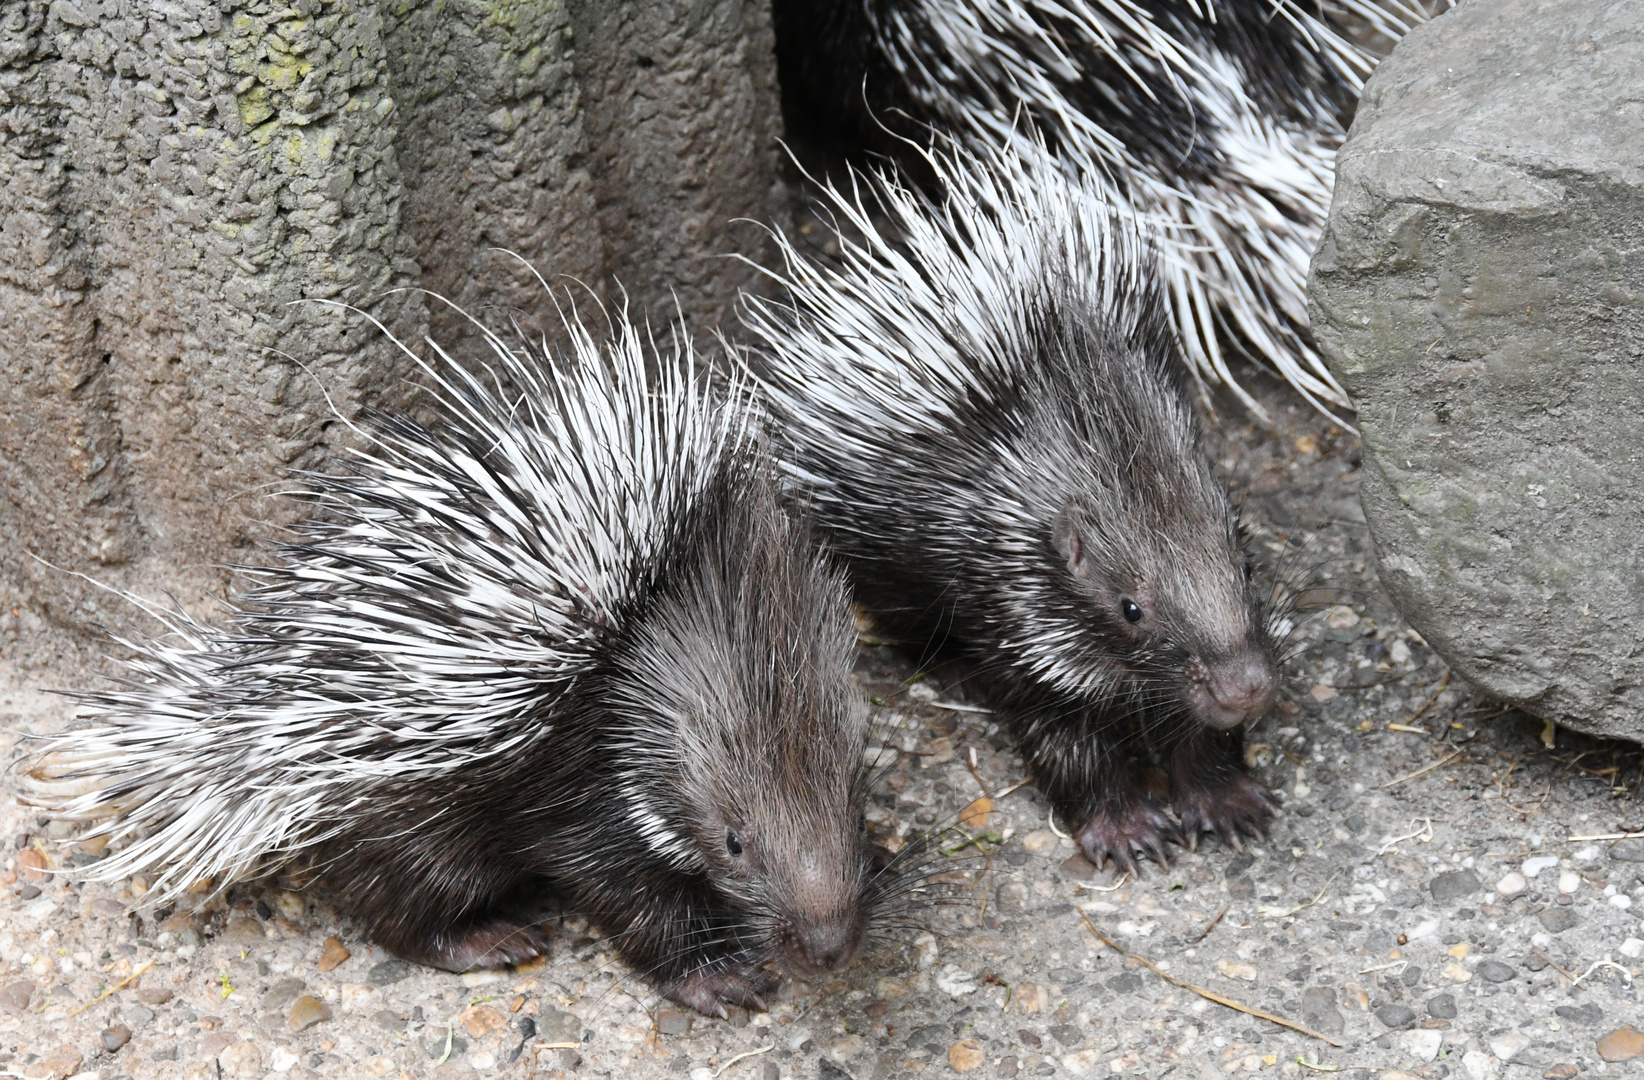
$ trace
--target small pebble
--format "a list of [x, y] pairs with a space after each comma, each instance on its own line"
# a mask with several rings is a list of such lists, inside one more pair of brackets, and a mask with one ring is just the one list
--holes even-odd
[[1076, 851], [1065, 860], [1060, 867], [1062, 873], [1067, 876], [1076, 880], [1092, 880], [1098, 872], [1097, 868], [1080, 852]]
[[475, 1005], [465, 1010], [459, 1019], [461, 1025], [471, 1037], [477, 1040], [507, 1029], [507, 1020], [503, 1013], [488, 1005]]
[[317, 969], [322, 973], [332, 971], [350, 958], [351, 953], [336, 936], [327, 936], [322, 953], [316, 965]]
[[1533, 880], [1541, 871], [1556, 867], [1559, 861], [1556, 857], [1548, 856], [1540, 856], [1527, 859], [1521, 864], [1521, 870], [1525, 877]]
[[264, 1010], [277, 1013], [286, 1009], [307, 988], [302, 978], [288, 977], [276, 981], [263, 994], [259, 1002], [259, 1007]]
[[413, 965], [407, 961], [395, 958], [382, 961], [372, 967], [367, 974], [366, 981], [373, 986], [382, 986], [395, 983], [408, 977], [413, 972]]
[[1644, 1053], [1644, 1034], [1628, 1026], [1613, 1031], [1599, 1040], [1596, 1048], [1599, 1055], [1606, 1062], [1620, 1062], [1630, 1060]]
[[1035, 830], [1022, 837], [1022, 844], [1025, 849], [1032, 854], [1042, 856], [1049, 854], [1058, 846], [1059, 838], [1053, 833], [1047, 830]]
[[1481, 962], [1476, 969], [1477, 974], [1488, 982], [1495, 983], [1502, 983], [1510, 981], [1516, 977], [1515, 969], [1504, 963], [1488, 959]]
[[1433, 879], [1429, 887], [1434, 900], [1441, 903], [1457, 900], [1476, 892], [1481, 888], [1481, 884], [1472, 870], [1459, 870], [1440, 874]]
[[39, 881], [46, 879], [47, 861], [43, 853], [33, 847], [20, 852], [16, 858], [16, 864], [30, 880]]
[[954, 1071], [962, 1074], [971, 1072], [985, 1062], [986, 1055], [980, 1042], [972, 1038], [958, 1040], [950, 1046], [947, 1054], [949, 1065]]
[[46, 1056], [44, 1060], [24, 1074], [31, 1077], [38, 1076], [64, 1078], [76, 1073], [83, 1060], [83, 1054], [71, 1045], [63, 1045]]
[[261, 1054], [257, 1044], [250, 1042], [236, 1042], [221, 1051], [218, 1060], [223, 1076], [249, 1079], [263, 1076]]
[[0, 991], [0, 1011], [11, 1013], [22, 1013], [27, 1009], [36, 984], [30, 980], [22, 980], [6, 984]]
[[1572, 895], [1580, 889], [1582, 882], [1581, 874], [1573, 871], [1565, 871], [1559, 875], [1557, 883], [1558, 892], [1563, 895]]
[[143, 987], [138, 992], [139, 1000], [150, 1005], [162, 1005], [172, 999], [173, 993], [172, 989], [161, 987]]
[[1539, 920], [1548, 933], [1558, 934], [1579, 924], [1579, 917], [1567, 907], [1552, 906], [1545, 909], [1538, 916]]
[[302, 1031], [319, 1023], [332, 1019], [332, 1011], [325, 1002], [311, 995], [304, 994], [296, 999], [291, 1008], [288, 1018], [288, 1024], [292, 1031]]
[[237, 916], [230, 919], [222, 934], [223, 940], [233, 944], [251, 944], [266, 940], [266, 933], [261, 923], [255, 918], [248, 916]]
[[132, 1034], [130, 1029], [124, 1025], [117, 1024], [106, 1029], [101, 1033], [101, 1042], [106, 1051], [110, 1053], [116, 1052], [129, 1042]]
[[1496, 889], [1499, 894], [1505, 897], [1515, 896], [1525, 891], [1527, 887], [1527, 881], [1521, 873], [1514, 871], [1503, 876], [1496, 884]]
[[656, 1029], [659, 1034], [667, 1036], [684, 1036], [690, 1033], [691, 1018], [684, 1013], [674, 1010], [661, 1010], [656, 1017]]
[[1382, 1024], [1390, 1028], [1401, 1028], [1411, 1026], [1416, 1021], [1415, 1012], [1405, 1005], [1388, 1004], [1375, 1009], [1375, 1015]]
[[1451, 1020], [1457, 1016], [1457, 1008], [1453, 994], [1437, 994], [1426, 1002], [1426, 1009], [1430, 1017], [1439, 1020]]

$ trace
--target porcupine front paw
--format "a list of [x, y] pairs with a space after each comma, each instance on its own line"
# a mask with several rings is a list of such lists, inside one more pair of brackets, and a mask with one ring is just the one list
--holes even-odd
[[728, 1018], [727, 1006], [742, 1006], [761, 1013], [767, 1010], [765, 996], [775, 988], [777, 979], [757, 968], [733, 968], [728, 970], [693, 972], [664, 990], [666, 996], [701, 1013], [723, 1019]]
[[1242, 852], [1244, 839], [1261, 840], [1276, 807], [1274, 799], [1263, 785], [1240, 771], [1209, 785], [1201, 784], [1185, 785], [1172, 795], [1173, 806], [1182, 822], [1182, 830], [1190, 849], [1196, 849], [1201, 834], [1215, 834], [1232, 850]]
[[1144, 802], [1135, 802], [1120, 808], [1099, 810], [1075, 836], [1085, 857], [1101, 869], [1109, 858], [1120, 868], [1134, 876], [1140, 873], [1137, 856], [1152, 860], [1162, 866], [1170, 864], [1166, 844], [1183, 842], [1180, 830], [1162, 809]]
[[460, 972], [514, 965], [549, 953], [549, 935], [534, 926], [508, 920], [497, 919], [474, 925], [465, 929], [447, 932], [420, 956], [407, 956], [443, 970]]

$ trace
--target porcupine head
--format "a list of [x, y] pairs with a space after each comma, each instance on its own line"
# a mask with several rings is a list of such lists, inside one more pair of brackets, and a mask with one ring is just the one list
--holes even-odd
[[714, 518], [696, 570], [658, 600], [626, 653], [615, 660], [606, 704], [625, 723], [614, 786], [621, 843], [640, 855], [629, 872], [610, 875], [630, 892], [604, 920], [637, 935], [626, 950], [630, 963], [648, 972], [668, 995], [705, 1013], [724, 1015], [727, 1003], [760, 1008], [780, 969], [803, 977], [841, 969], [856, 958], [867, 926], [871, 874], [861, 808], [866, 797], [864, 708], [849, 674], [856, 640], [842, 576], [808, 549], [802, 528], [778, 510], [774, 484], [768, 477], [731, 477], [744, 491], [706, 509]]

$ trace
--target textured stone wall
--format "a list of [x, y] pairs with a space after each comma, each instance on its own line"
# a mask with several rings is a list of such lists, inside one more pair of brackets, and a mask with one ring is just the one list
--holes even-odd
[[406, 407], [414, 394], [409, 361], [359, 315], [300, 300], [325, 299], [357, 305], [413, 345], [430, 331], [443, 341], [472, 344], [464, 320], [419, 290], [435, 291], [483, 317], [554, 329], [554, 309], [529, 271], [494, 249], [517, 251], [553, 282], [568, 274], [607, 297], [618, 274], [634, 304], [668, 320], [677, 301], [700, 335], [721, 321], [750, 272], [721, 253], [759, 250], [760, 232], [732, 219], [776, 216], [778, 106], [767, 10], [755, 0], [453, 0], [449, 3], [209, 0], [0, 1], [0, 659], [38, 666], [76, 657], [93, 624], [129, 625], [132, 609], [77, 574], [151, 597], [171, 593], [190, 608], [230, 587], [224, 564], [256, 560], [261, 543], [302, 511], [282, 490], [289, 469], [321, 466], [349, 441], [326, 399], [350, 418], [365, 406]]
[[1644, 21], [1636, 3], [1595, 0], [1470, 0], [1408, 36], [1372, 76], [1340, 159], [1328, 230], [1312, 265], [1313, 326], [1325, 355], [1357, 404], [1365, 451], [1364, 508], [1378, 548], [1381, 579], [1410, 621], [1463, 676], [1481, 688], [1576, 729], [1644, 741], [1644, 274]]

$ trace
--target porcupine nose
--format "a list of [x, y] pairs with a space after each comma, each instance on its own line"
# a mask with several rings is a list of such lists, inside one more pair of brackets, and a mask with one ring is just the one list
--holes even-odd
[[1206, 711], [1205, 720], [1214, 727], [1229, 729], [1262, 715], [1271, 707], [1277, 690], [1277, 674], [1271, 662], [1262, 653], [1251, 651], [1222, 659], [1210, 667], [1205, 682], [1213, 707]]
[[810, 926], [796, 934], [796, 943], [805, 968], [814, 973], [831, 972], [845, 967], [854, 957], [860, 936], [851, 920], [839, 919]]

